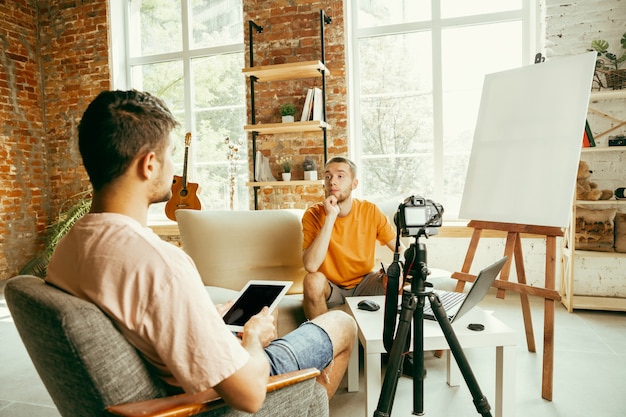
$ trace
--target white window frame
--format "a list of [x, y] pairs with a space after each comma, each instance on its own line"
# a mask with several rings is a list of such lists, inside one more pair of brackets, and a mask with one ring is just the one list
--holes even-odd
[[[360, 39], [376, 36], [407, 33], [429, 30], [432, 34], [433, 72], [434, 173], [434, 195], [425, 197], [441, 202], [444, 188], [443, 139], [442, 77], [438, 75], [442, 73], [441, 50], [442, 31], [447, 28], [483, 24], [488, 24], [516, 20], [521, 20], [523, 30], [522, 51], [526, 51], [522, 57], [522, 65], [533, 64], [535, 54], [544, 50], [543, 42], [539, 43], [539, 30], [543, 30], [543, 25], [540, 24], [538, 12], [538, 0], [522, 0], [522, 7], [517, 11], [512, 11], [442, 19], [439, 0], [431, 0], [432, 20], [359, 29], [358, 24], [358, 7], [349, 0], [345, 4], [347, 42], [346, 55], [348, 83], [348, 120], [352, 121], [348, 124], [349, 156], [359, 167], [363, 158], [362, 145], [359, 140], [361, 129], [360, 88], [358, 52], [358, 43]], [[355, 194], [360, 197], [367, 198], [367, 190], [357, 188]], [[447, 217], [446, 222], [459, 220]]]
[[[110, 44], [110, 57], [112, 77], [112, 89], [126, 90], [132, 88], [131, 81], [131, 68], [137, 65], [152, 64], [176, 60], [183, 62], [184, 89], [184, 98], [183, 102], [184, 118], [183, 125], [184, 131], [195, 132], [195, 120], [193, 116], [193, 105], [192, 100], [194, 87], [191, 82], [193, 78], [191, 65], [193, 58], [199, 58], [237, 53], [245, 54], [245, 46], [244, 42], [222, 46], [190, 49], [191, 41], [190, 42], [191, 30], [188, 15], [189, 0], [181, 0], [182, 26], [182, 51], [138, 57], [130, 57], [129, 29], [131, 0], [109, 0]], [[196, 159], [194, 147], [190, 147], [189, 151], [188, 166], [188, 173], [189, 181], [192, 181], [200, 164]], [[166, 221], [164, 214], [157, 218], [151, 215], [151, 222]], [[246, 106], [245, 99], [242, 104]]]

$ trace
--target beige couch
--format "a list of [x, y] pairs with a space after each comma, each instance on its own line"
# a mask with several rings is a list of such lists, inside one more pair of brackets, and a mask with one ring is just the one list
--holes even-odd
[[[176, 214], [183, 248], [194, 260], [209, 294], [215, 303], [223, 303], [233, 298], [236, 294], [249, 280], [258, 279], [288, 280], [294, 282], [288, 294], [279, 305], [278, 318], [278, 332], [281, 336], [294, 329], [305, 320], [302, 304], [302, 283], [305, 273], [302, 261], [302, 229], [301, 220], [304, 210], [275, 210], [243, 211], [214, 211], [178, 210]], [[381, 262], [387, 265], [393, 261], [393, 253], [384, 246], [376, 245], [376, 262], [373, 268], [378, 269]], [[442, 277], [446, 281], [442, 289], [453, 289], [455, 281], [449, 279], [450, 273], [446, 271], [434, 270], [430, 280], [440, 281]], [[378, 205], [392, 223], [398, 204], [394, 202], [387, 202]], [[402, 238], [407, 248], [411, 239]]]
[[184, 250], [191, 256], [211, 297], [216, 304], [230, 300], [250, 280], [288, 280], [294, 282], [288, 294], [278, 306], [278, 334], [283, 335], [296, 327], [305, 320], [302, 304], [302, 283], [305, 273], [301, 258], [302, 238], [301, 218], [304, 210], [216, 211], [178, 210], [176, 216]]

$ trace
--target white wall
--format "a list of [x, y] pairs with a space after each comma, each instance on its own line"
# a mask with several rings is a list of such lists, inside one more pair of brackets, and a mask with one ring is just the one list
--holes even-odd
[[[545, 14], [545, 23], [538, 29], [545, 33], [537, 35], [545, 39], [539, 43], [545, 46], [545, 51], [540, 51], [548, 60], [552, 57], [582, 53], [590, 49], [591, 40], [604, 39], [610, 43], [612, 50], [618, 51], [619, 40], [626, 31], [626, 0], [576, 0], [567, 2], [555, 0], [540, 0], [541, 14]], [[426, 244], [428, 252], [428, 263], [431, 268], [439, 268], [451, 271], [460, 271], [469, 243], [469, 238], [450, 238], [433, 237], [421, 241]], [[528, 284], [543, 287], [545, 276], [545, 239], [523, 239], [524, 263]], [[503, 255], [505, 239], [483, 238], [480, 243], [473, 264], [474, 273]], [[626, 100], [593, 103], [593, 106], [619, 120], [626, 120]], [[596, 155], [593, 161], [597, 168], [596, 177], [591, 177], [603, 188], [611, 189], [615, 184], [615, 177], [610, 180], [604, 177], [604, 168], [609, 162]], [[607, 122], [590, 114], [589, 120], [593, 133], [607, 129]], [[597, 266], [591, 263], [583, 267], [589, 268], [589, 275], [598, 275]], [[557, 268], [557, 289], [559, 285], [560, 264]], [[626, 134], [626, 127], [612, 133]], [[599, 145], [606, 144], [606, 137], [599, 139]], [[537, 209], [541, 210], [541, 202], [537, 202]], [[513, 270], [510, 279], [516, 279]]]

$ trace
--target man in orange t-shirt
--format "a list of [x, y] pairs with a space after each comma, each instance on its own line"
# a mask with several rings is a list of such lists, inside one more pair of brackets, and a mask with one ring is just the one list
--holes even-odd
[[324, 176], [326, 200], [308, 208], [302, 219], [304, 239], [303, 244], [303, 261], [307, 274], [304, 280], [304, 310], [307, 318], [312, 319], [328, 311], [328, 307], [333, 307], [344, 303], [347, 296], [371, 295], [383, 295], [385, 290], [382, 280], [383, 274], [374, 270], [376, 240], [394, 251], [395, 247], [396, 234], [387, 218], [377, 206], [370, 202], [352, 198], [351, 192], [358, 186], [355, 164], [347, 158], [335, 157], [326, 162]]

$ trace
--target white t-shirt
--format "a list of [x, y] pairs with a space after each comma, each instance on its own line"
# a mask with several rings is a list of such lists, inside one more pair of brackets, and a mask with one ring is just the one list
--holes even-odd
[[227, 328], [206, 291], [192, 259], [181, 249], [160, 239], [151, 229], [142, 227], [138, 222], [127, 216], [111, 213], [91, 214], [82, 217], [57, 246], [48, 267], [47, 281], [68, 292], [99, 306], [128, 340], [154, 365], [165, 382], [173, 386], [178, 386], [191, 393], [213, 387], [240, 369], [249, 360], [249, 355], [240, 342]]

